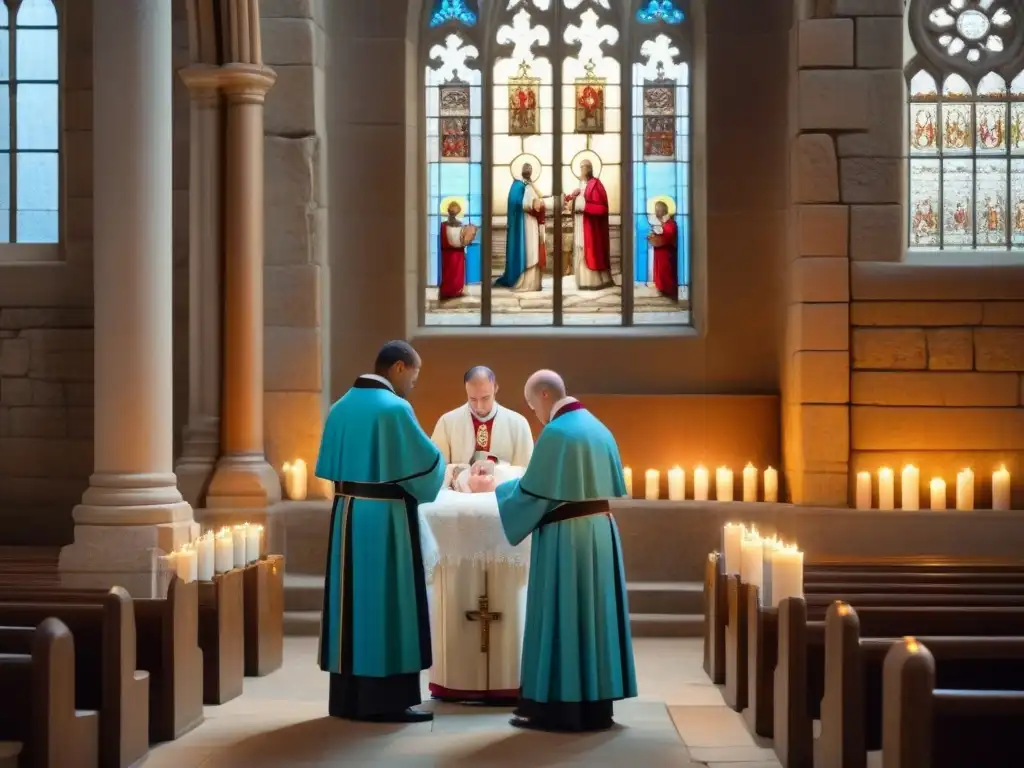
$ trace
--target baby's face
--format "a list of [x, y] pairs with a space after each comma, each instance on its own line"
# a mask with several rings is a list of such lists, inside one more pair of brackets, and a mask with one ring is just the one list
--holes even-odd
[[471, 493], [481, 493], [494, 492], [496, 485], [495, 478], [491, 475], [475, 474], [470, 476], [467, 483]]

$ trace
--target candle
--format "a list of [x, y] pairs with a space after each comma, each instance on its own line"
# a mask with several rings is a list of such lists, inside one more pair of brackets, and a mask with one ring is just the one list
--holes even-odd
[[237, 525], [232, 529], [233, 557], [233, 567], [237, 568], [246, 566], [246, 530], [248, 523], [241, 525]]
[[957, 477], [956, 494], [956, 510], [974, 510], [974, 473], [970, 468], [966, 468], [958, 473]]
[[698, 465], [694, 471], [694, 499], [698, 501], [707, 501], [709, 497], [709, 478], [708, 471], [705, 467]]
[[804, 597], [804, 553], [795, 546], [780, 545], [773, 549], [771, 556], [771, 603], [772, 607], [778, 607], [782, 600], [792, 597]]
[[668, 471], [668, 499], [675, 501], [680, 501], [685, 499], [685, 472], [680, 466], [676, 466]]
[[767, 503], [778, 503], [778, 472], [770, 466], [764, 471], [763, 481], [764, 485], [764, 501]]
[[208, 533], [199, 537], [195, 542], [195, 548], [197, 555], [197, 579], [201, 581], [212, 581], [214, 573], [214, 539], [212, 534]]
[[920, 510], [919, 499], [919, 492], [920, 476], [919, 471], [913, 464], [909, 464], [902, 470], [901, 483], [901, 509], [908, 511]]
[[660, 480], [660, 472], [655, 469], [648, 469], [645, 474], [645, 498], [648, 500], [655, 500], [659, 499]]
[[870, 473], [866, 471], [862, 471], [857, 474], [856, 485], [856, 509], [863, 510], [872, 508], [872, 486]]
[[294, 501], [301, 501], [306, 499], [307, 493], [307, 471], [306, 464], [303, 459], [298, 459], [293, 462], [285, 463], [283, 469], [285, 480], [285, 489], [287, 498]]
[[625, 498], [633, 498], [633, 476], [632, 469], [627, 466], [623, 468], [623, 476], [625, 488]]
[[894, 503], [894, 475], [893, 470], [887, 467], [883, 467], [878, 470], [878, 489], [879, 499], [878, 508], [881, 510], [892, 510], [895, 508]]
[[178, 578], [185, 583], [189, 583], [196, 580], [197, 574], [197, 552], [189, 545], [185, 545], [175, 554], [174, 561]]
[[946, 510], [946, 486], [945, 482], [942, 478], [936, 477], [930, 481], [930, 508], [933, 510]]
[[992, 478], [992, 510], [1010, 510], [1011, 496], [1010, 473], [1003, 465], [1000, 469], [994, 472]]
[[743, 502], [756, 502], [758, 497], [758, 471], [749, 461], [742, 473], [743, 483]]
[[724, 557], [724, 573], [729, 574], [736, 574], [740, 573], [741, 553], [742, 549], [741, 542], [747, 528], [742, 524], [727, 523], [723, 530], [723, 543], [722, 550]]
[[718, 501], [726, 502], [730, 502], [734, 500], [733, 495], [733, 474], [732, 470], [726, 467], [719, 467], [716, 471], [716, 497]]
[[246, 536], [245, 541], [245, 555], [247, 563], [251, 563], [260, 559], [262, 552], [262, 541], [263, 525], [247, 525], [245, 531]]
[[214, 548], [215, 546], [215, 573], [225, 573], [231, 570], [233, 566], [234, 554], [234, 546], [232, 533], [229, 528], [224, 528], [216, 534]]
[[755, 528], [745, 534], [741, 540], [741, 548], [740, 577], [743, 582], [761, 588], [763, 584], [763, 542]]

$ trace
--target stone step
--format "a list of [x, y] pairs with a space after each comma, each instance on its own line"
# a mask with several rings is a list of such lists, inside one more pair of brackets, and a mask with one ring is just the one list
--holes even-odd
[[318, 636], [320, 631], [321, 611], [318, 609], [314, 611], [284, 611], [284, 635], [289, 636]]
[[637, 614], [682, 615], [694, 614], [702, 615], [704, 611], [703, 582], [635, 582], [631, 581], [626, 583], [630, 612]]
[[286, 572], [284, 579], [284, 608], [286, 612], [293, 612], [320, 611], [322, 606], [324, 577], [320, 575], [304, 574], [294, 574]]
[[650, 614], [630, 613], [630, 624], [633, 637], [699, 637], [703, 635], [704, 618], [703, 614]]

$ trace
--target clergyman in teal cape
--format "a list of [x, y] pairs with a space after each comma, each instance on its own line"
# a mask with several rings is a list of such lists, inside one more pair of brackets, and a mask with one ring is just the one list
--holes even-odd
[[620, 456], [611, 432], [576, 400], [565, 396], [564, 385], [556, 374], [542, 370], [527, 383], [527, 400], [541, 421], [545, 423], [524, 477], [498, 486], [496, 493], [501, 521], [508, 540], [515, 546], [532, 533], [531, 556], [522, 661], [520, 702], [511, 723], [516, 726], [546, 730], [587, 731], [611, 727], [614, 701], [637, 696], [626, 587], [620, 538], [607, 499], [625, 495]]
[[420, 539], [418, 504], [435, 500], [445, 476], [445, 461], [419, 424], [409, 403], [402, 397], [414, 386], [421, 362], [415, 351], [406, 342], [389, 342], [378, 356], [374, 374], [359, 377], [351, 389], [331, 407], [325, 426], [315, 475], [334, 482], [336, 491], [331, 518], [320, 643], [320, 668], [331, 673], [329, 711], [332, 716], [371, 721], [414, 722], [431, 719], [431, 713], [410, 709], [421, 702], [420, 671], [432, 665], [429, 613]]

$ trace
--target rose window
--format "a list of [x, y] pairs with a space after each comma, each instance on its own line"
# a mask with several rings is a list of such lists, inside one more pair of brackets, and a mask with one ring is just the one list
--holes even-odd
[[1004, 37], [1014, 20], [1010, 13], [1000, 5], [1001, 0], [949, 0], [946, 6], [933, 9], [927, 18], [935, 35], [936, 41], [949, 56], [956, 57], [962, 56], [969, 62], [979, 62], [983, 56], [1001, 53], [1004, 49]]

